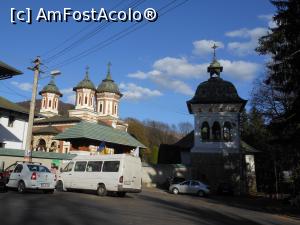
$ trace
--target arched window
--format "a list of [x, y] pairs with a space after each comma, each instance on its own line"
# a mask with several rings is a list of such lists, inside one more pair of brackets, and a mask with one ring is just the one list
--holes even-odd
[[79, 105], [82, 105], [82, 98], [80, 94], [79, 99]]
[[54, 107], [56, 110], [57, 106], [57, 99], [55, 99]]
[[212, 132], [213, 140], [220, 140], [221, 138], [221, 128], [219, 123], [215, 121], [213, 124], [212, 128]]
[[226, 141], [231, 141], [232, 139], [232, 127], [230, 122], [226, 121], [224, 124], [223, 131], [223, 139]]
[[87, 96], [85, 96], [85, 104], [87, 104], [88, 98], [87, 100]]
[[100, 107], [99, 111], [102, 113], [103, 109], [103, 105], [104, 104], [100, 103]]
[[56, 142], [52, 142], [51, 145], [50, 150], [49, 148], [49, 152], [56, 152], [57, 148], [57, 143]]
[[46, 151], [46, 141], [43, 139], [39, 139], [39, 140], [36, 150], [39, 151]]
[[208, 141], [210, 137], [210, 130], [208, 122], [204, 122], [202, 123], [201, 132], [201, 136], [203, 141]]
[[43, 101], [43, 106], [45, 109], [46, 102], [45, 98]]
[[49, 108], [51, 108], [51, 100], [49, 100]]
[[115, 104], [114, 110], [114, 114], [117, 115], [117, 105]]

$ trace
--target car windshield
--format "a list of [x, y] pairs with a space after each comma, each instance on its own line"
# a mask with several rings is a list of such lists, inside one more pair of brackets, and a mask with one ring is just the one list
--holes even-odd
[[47, 167], [38, 165], [27, 165], [30, 171], [33, 172], [46, 172], [50, 173], [49, 169]]

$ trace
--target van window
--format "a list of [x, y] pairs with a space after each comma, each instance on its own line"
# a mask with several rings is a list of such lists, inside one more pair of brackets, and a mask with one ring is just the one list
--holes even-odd
[[89, 172], [99, 172], [101, 171], [102, 163], [104, 162], [100, 161], [89, 161], [87, 165], [86, 171]]
[[103, 167], [102, 171], [105, 172], [118, 172], [119, 170], [120, 161], [105, 161]]
[[72, 169], [74, 164], [75, 163], [71, 161], [64, 169], [63, 172], [68, 172], [72, 171]]
[[84, 172], [86, 167], [87, 162], [85, 161], [77, 161], [75, 165], [74, 170], [76, 172]]

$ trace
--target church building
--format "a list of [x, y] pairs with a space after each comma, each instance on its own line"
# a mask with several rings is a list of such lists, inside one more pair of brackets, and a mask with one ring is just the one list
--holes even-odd
[[[42, 97], [40, 113], [44, 118], [34, 120], [32, 147], [33, 150], [66, 153], [78, 150], [82, 147], [77, 145], [77, 149], [75, 149], [71, 142], [65, 138], [65, 134], [63, 140], [59, 140], [55, 139], [56, 136], [81, 123], [84, 123], [85, 130], [92, 127], [96, 128], [91, 124], [97, 124], [96, 129], [107, 129], [103, 126], [111, 128], [109, 131], [114, 135], [118, 136], [121, 131], [126, 137], [128, 124], [123, 121], [119, 118], [119, 103], [122, 96], [117, 85], [112, 78], [111, 71], [111, 65], [109, 62], [106, 76], [96, 89], [94, 84], [89, 77], [89, 68], [87, 68], [84, 77], [73, 89], [75, 92], [76, 96], [74, 109], [68, 110], [68, 116], [61, 116], [58, 111], [59, 101], [62, 95], [55, 83], [54, 76], [51, 80], [39, 93]], [[92, 150], [95, 151], [98, 143], [102, 138], [97, 136], [97, 140], [93, 140], [93, 146], [91, 146], [87, 143], [85, 143], [85, 147], [80, 150], [88, 151]], [[131, 140], [131, 137], [127, 137], [132, 142], [127, 146], [136, 147], [138, 146], [130, 146], [134, 143], [138, 145], [140, 143]], [[122, 144], [126, 145], [126, 142], [119, 142]], [[109, 142], [111, 140], [105, 140]], [[144, 147], [142, 144], [139, 145]]]

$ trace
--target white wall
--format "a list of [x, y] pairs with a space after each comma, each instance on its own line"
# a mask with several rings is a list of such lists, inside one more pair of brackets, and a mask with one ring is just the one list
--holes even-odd
[[0, 124], [1, 128], [0, 137], [0, 142], [5, 143], [5, 148], [21, 149], [24, 150], [25, 148], [27, 131], [28, 127], [27, 115], [23, 115], [13, 114], [14, 117], [15, 115], [15, 120], [13, 126], [14, 127], [8, 127], [9, 114], [4, 112], [1, 112], [0, 117]]

